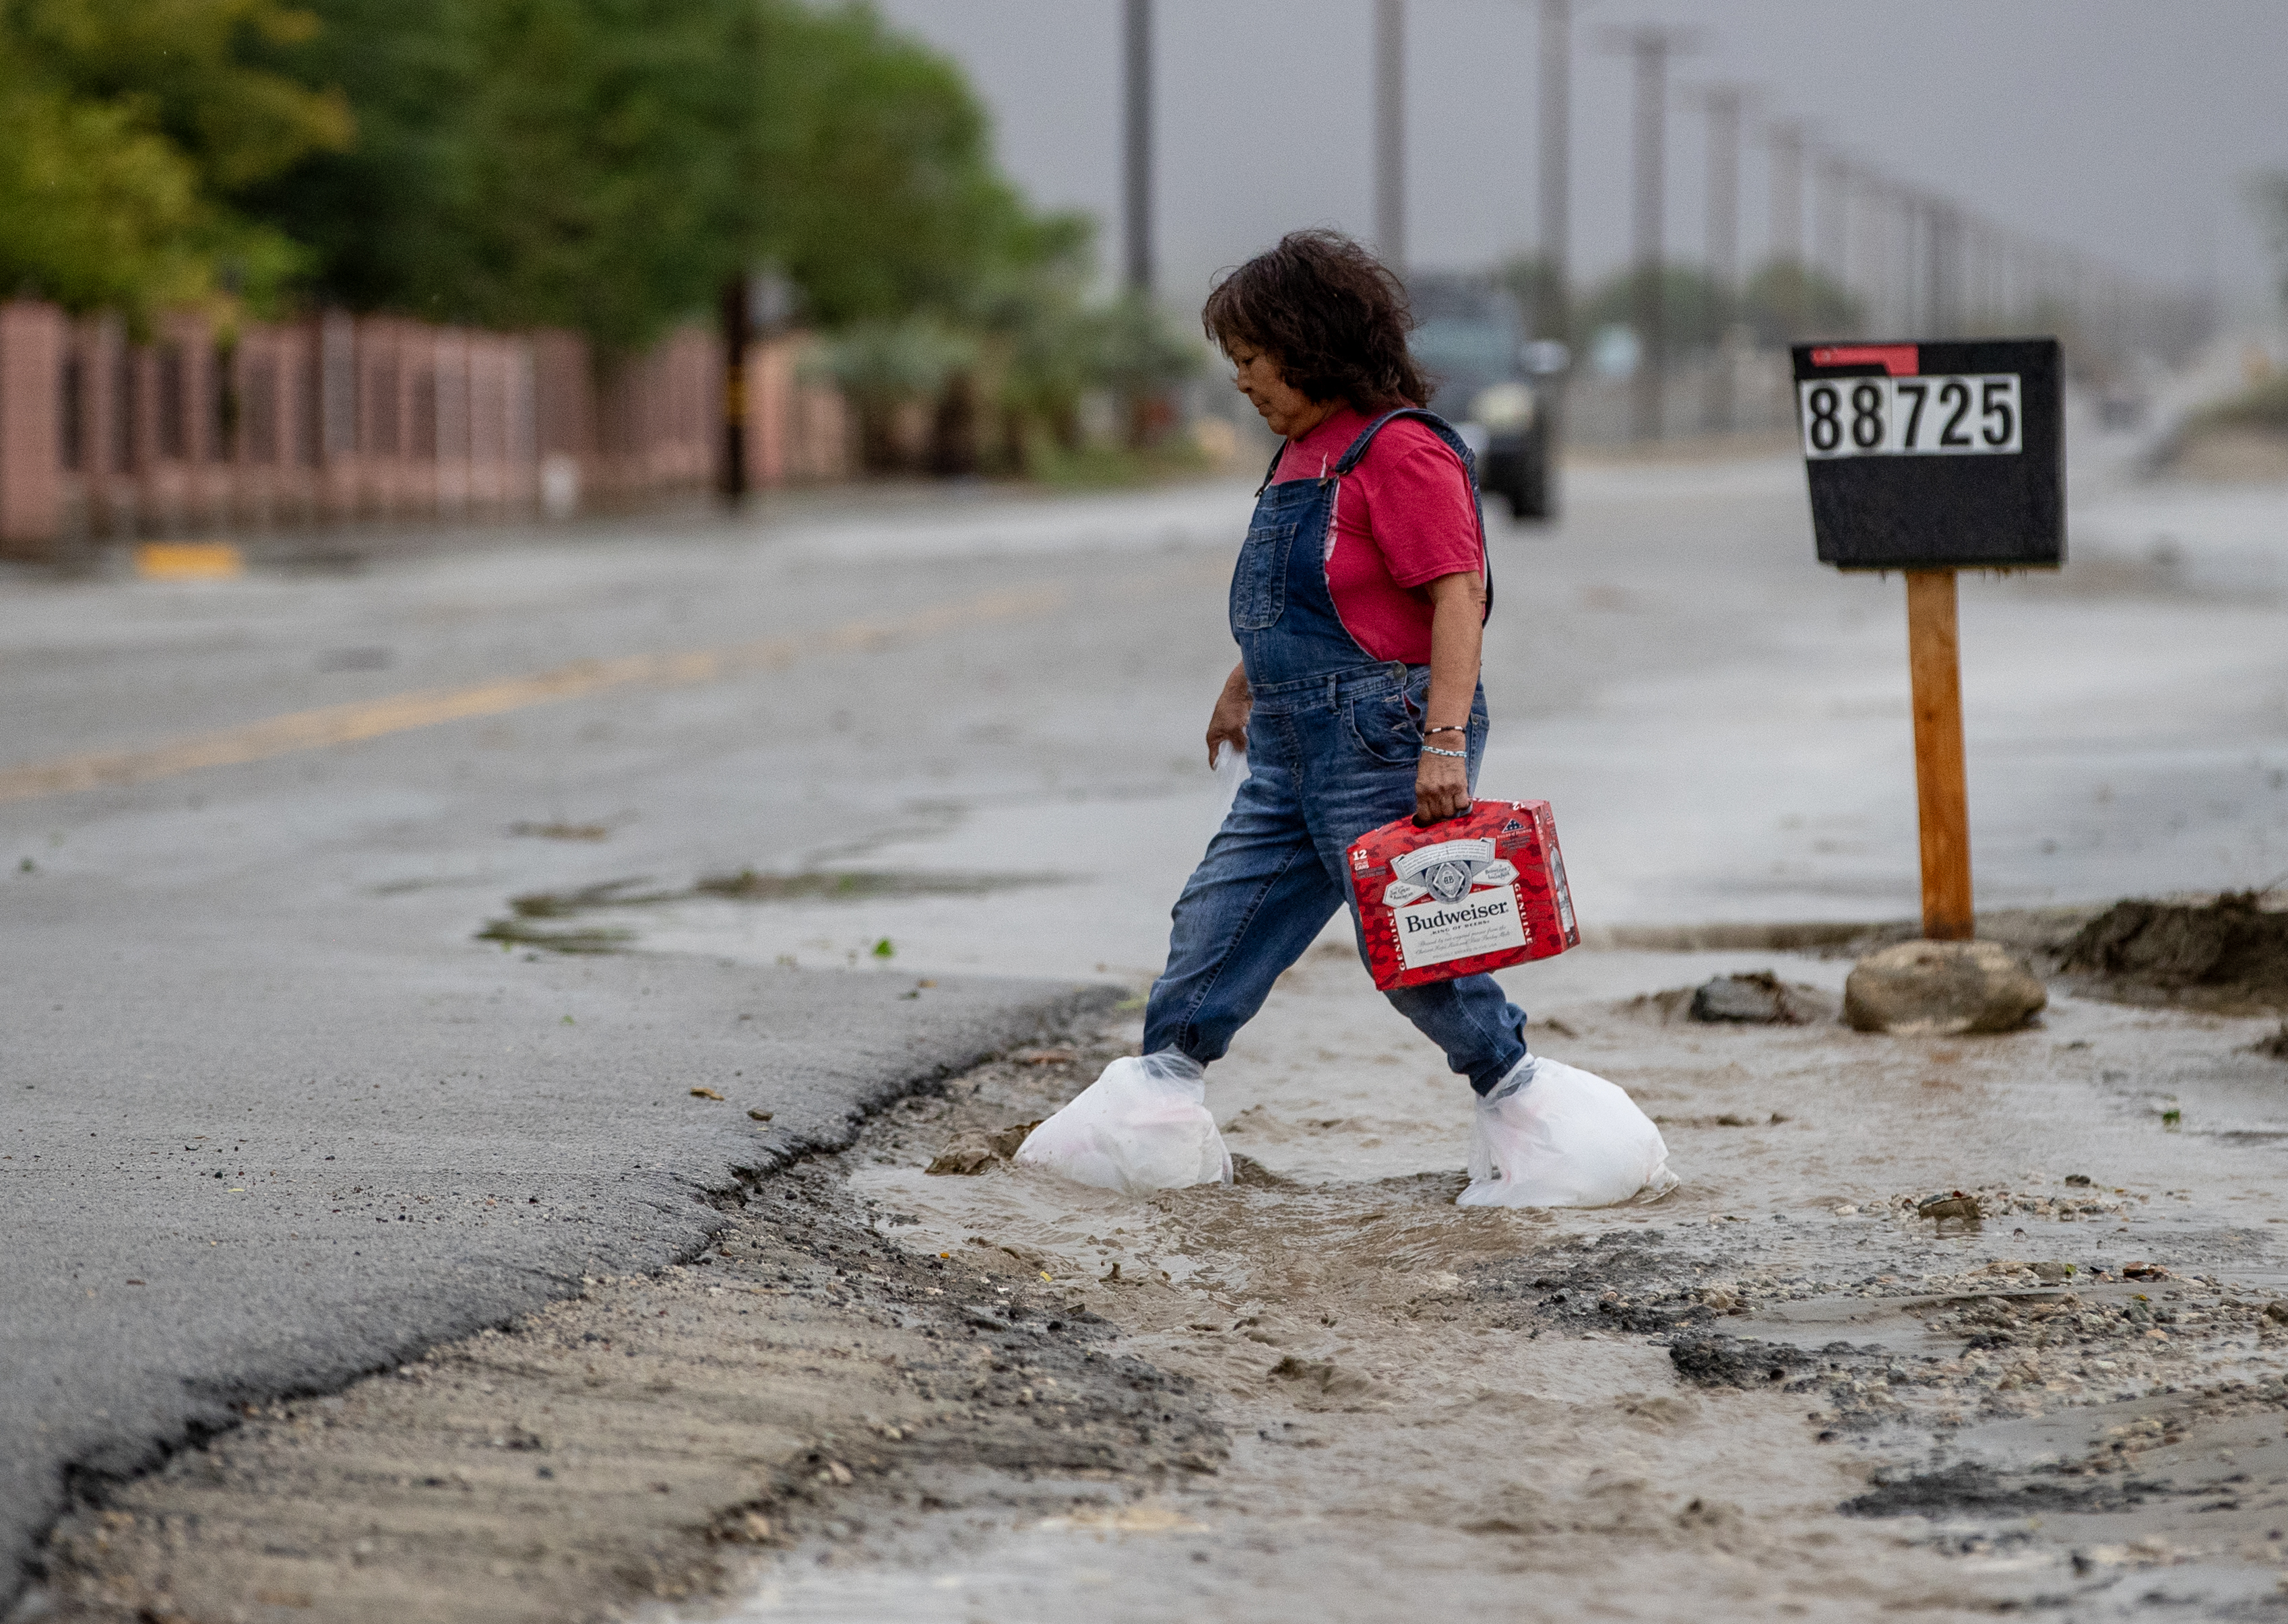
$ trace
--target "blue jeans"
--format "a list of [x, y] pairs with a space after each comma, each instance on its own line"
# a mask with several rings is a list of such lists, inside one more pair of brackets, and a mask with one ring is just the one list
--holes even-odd
[[[1346, 865], [1346, 850], [1362, 834], [1412, 813], [1428, 668], [1378, 663], [1258, 689], [1248, 727], [1250, 770], [1228, 816], [1175, 904], [1168, 963], [1148, 998], [1144, 1051], [1176, 1049], [1204, 1065], [1224, 1056], [1235, 1032], [1259, 1010], [1276, 978], [1307, 949], [1339, 907], [1350, 906], [1356, 934], [1358, 916]], [[1525, 1012], [1512, 1003], [1491, 975], [1482, 975], [1393, 990], [1389, 999], [1483, 1095], [1525, 1055]], [[1482, 692], [1474, 701], [1467, 741], [1473, 788], [1487, 733]]]

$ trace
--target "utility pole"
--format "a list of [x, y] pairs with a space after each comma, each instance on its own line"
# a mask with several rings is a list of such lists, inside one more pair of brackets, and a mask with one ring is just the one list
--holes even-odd
[[1848, 287], [1847, 203], [1850, 164], [1841, 154], [1831, 152], [1822, 154], [1816, 163], [1818, 269], [1840, 290]]
[[1152, 30], [1152, 0], [1124, 0], [1124, 218], [1127, 288], [1138, 296], [1149, 296], [1155, 283], [1155, 249], [1153, 227]]
[[725, 501], [736, 508], [750, 489], [750, 471], [747, 465], [747, 421], [751, 404], [748, 362], [752, 338], [751, 277], [742, 274], [727, 279], [719, 289], [719, 312], [723, 366], [721, 436], [717, 488]]
[[1538, 231], [1546, 290], [1533, 315], [1537, 337], [1566, 341], [1569, 334], [1569, 92], [1571, 0], [1540, 0], [1539, 44], [1540, 66]]
[[1667, 34], [1648, 28], [1640, 30], [1629, 44], [1634, 65], [1633, 247], [1636, 271], [1635, 305], [1643, 345], [1633, 410], [1634, 439], [1648, 440], [1661, 437], [1666, 342], [1663, 272], [1664, 268], [1665, 83], [1670, 40]]
[[1959, 216], [1952, 204], [1934, 197], [1926, 201], [1927, 266], [1927, 278], [1930, 307], [1929, 330], [1934, 338], [1956, 337], [1959, 317]]
[[1406, 266], [1404, 172], [1404, 87], [1405, 0], [1375, 0], [1375, 228], [1378, 250], [1386, 265], [1402, 276]]
[[1634, 314], [1641, 351], [1633, 396], [1633, 437], [1641, 441], [1661, 437], [1666, 342], [1664, 289], [1664, 152], [1667, 70], [1671, 55], [1689, 46], [1682, 32], [1654, 24], [1608, 31], [1608, 44], [1631, 56], [1634, 70], [1633, 221]]
[[1900, 329], [1892, 317], [1893, 304], [1892, 287], [1893, 270], [1887, 204], [1887, 184], [1879, 173], [1863, 167], [1855, 170], [1860, 204], [1855, 221], [1857, 230], [1856, 253], [1865, 284], [1863, 294], [1869, 331], [1885, 334]]
[[1802, 259], [1802, 168], [1804, 133], [1800, 124], [1781, 122], [1771, 126], [1767, 135], [1771, 149], [1771, 186], [1768, 258], [1776, 265], [1800, 265]]
[[[1721, 327], [1728, 329], [1737, 318], [1739, 137], [1745, 92], [1736, 85], [1714, 85], [1703, 91], [1708, 125], [1707, 162], [1706, 257], [1712, 294], [1720, 305]], [[1734, 386], [1728, 332], [1720, 332], [1708, 375], [1704, 416], [1710, 428], [1722, 432], [1734, 427]]]

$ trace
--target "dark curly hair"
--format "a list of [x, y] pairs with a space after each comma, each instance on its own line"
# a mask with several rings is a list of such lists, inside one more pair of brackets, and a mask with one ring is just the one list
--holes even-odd
[[1333, 230], [1315, 229], [1288, 233], [1275, 246], [1223, 275], [1213, 286], [1203, 311], [1204, 329], [1226, 353], [1238, 342], [1272, 356], [1288, 384], [1315, 402], [1340, 399], [1364, 414], [1427, 404], [1430, 388], [1407, 348], [1408, 335], [1415, 325], [1403, 283], [1358, 242]]

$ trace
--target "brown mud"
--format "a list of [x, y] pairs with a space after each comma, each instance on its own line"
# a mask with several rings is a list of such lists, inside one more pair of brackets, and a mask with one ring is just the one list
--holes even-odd
[[2084, 926], [2062, 949], [2059, 965], [2066, 973], [2088, 978], [2092, 989], [2137, 1001], [2164, 1001], [2227, 1011], [2288, 1008], [2288, 912], [2267, 910], [2263, 892], [2223, 893], [2204, 906], [2133, 900], [2119, 902]]
[[[1900, 1607], [1940, 1619], [2037, 1607], [2088, 1618], [2277, 1606], [2288, 1508], [2288, 1274], [2261, 1217], [2277, 1179], [2249, 1156], [2271, 1110], [2244, 1023], [2062, 1000], [2039, 1031], [1948, 1043], [1869, 1037], [1823, 1025], [1692, 1023], [1688, 994], [1555, 1003], [1561, 1056], [1623, 1079], [1664, 1125], [1685, 1188], [1658, 1205], [1593, 1213], [1492, 1213], [1454, 1208], [1466, 1095], [1416, 1059], [1347, 955], [1319, 951], [1291, 972], [1211, 1094], [1240, 1162], [1235, 1184], [1130, 1200], [1017, 1170], [997, 1144], [1062, 1099], [1095, 1066], [989, 1068], [910, 1113], [918, 1125], [853, 1170], [854, 1187], [916, 1217], [918, 1235], [1080, 1276], [1084, 1297], [1145, 1358], [1218, 1395], [1231, 1458], [1156, 1497], [1156, 1531], [949, 1523], [935, 1538], [883, 1541], [829, 1573], [777, 1557], [736, 1619], [1383, 1618], [1418, 1612], [1671, 1620], [1686, 1596], [1699, 1618], [1863, 1618]], [[2165, 1079], [2181, 1089], [2165, 1121], [2142, 1092]], [[1629, 972], [1673, 986], [1678, 966], [1639, 963]], [[1608, 979], [1593, 955], [1569, 973]]]

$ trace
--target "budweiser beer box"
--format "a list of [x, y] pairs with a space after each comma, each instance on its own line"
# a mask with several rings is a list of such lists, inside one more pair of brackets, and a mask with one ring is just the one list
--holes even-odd
[[1365, 835], [1348, 849], [1348, 860], [1360, 910], [1370, 970], [1383, 991], [1474, 974], [1556, 955], [1580, 942], [1550, 807], [1546, 802], [1478, 801], [1463, 815], [1424, 829], [1404, 818]]

